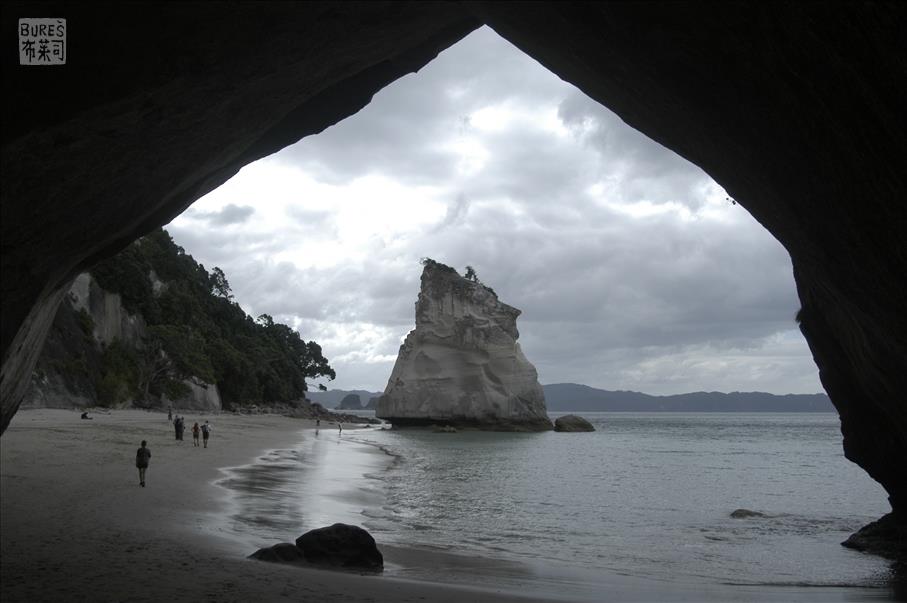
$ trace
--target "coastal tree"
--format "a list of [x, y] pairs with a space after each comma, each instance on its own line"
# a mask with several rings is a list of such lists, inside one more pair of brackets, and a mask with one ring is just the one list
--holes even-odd
[[210, 279], [211, 291], [216, 295], [222, 298], [229, 300], [233, 298], [231, 288], [223, 271], [220, 267], [214, 267], [212, 271]]
[[92, 269], [92, 274], [105, 290], [119, 294], [129, 312], [143, 316], [148, 328], [148, 338], [142, 343], [120, 346], [128, 349], [128, 362], [122, 363], [110, 353], [103, 387], [105, 400], [115, 405], [129, 398], [152, 398], [164, 394], [173, 399], [188, 392], [183, 381], [192, 376], [217, 385], [226, 409], [237, 405], [283, 402], [302, 398], [308, 389], [307, 380], [336, 377], [316, 342], [306, 342], [295, 329], [277, 322], [267, 313], [252, 319], [234, 300], [227, 276], [221, 268], [215, 267], [210, 273], [174, 242], [166, 231], [158, 229]]

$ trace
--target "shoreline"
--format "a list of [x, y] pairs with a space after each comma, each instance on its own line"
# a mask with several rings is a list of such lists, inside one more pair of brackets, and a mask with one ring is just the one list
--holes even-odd
[[[389, 567], [384, 575], [364, 575], [248, 560], [233, 534], [209, 528], [230, 515], [230, 501], [219, 484], [229, 470], [253, 465], [274, 450], [294, 450], [315, 437], [314, 422], [275, 415], [188, 415], [187, 422], [208, 418], [215, 428], [208, 448], [194, 448], [191, 441], [176, 442], [165, 414], [145, 411], [113, 411], [82, 422], [76, 410], [28, 410], [17, 413], [2, 439], [2, 597], [4, 601], [68, 600], [103, 601], [215, 600], [228, 601], [304, 599], [322, 601], [545, 601], [560, 600], [663, 601], [700, 600], [783, 601], [792, 599], [817, 601], [886, 599], [884, 589], [816, 587], [803, 588], [795, 585], [715, 585], [673, 580], [651, 580], [615, 574], [604, 575], [584, 594], [570, 588], [570, 576], [554, 572], [542, 562], [535, 564], [378, 542]], [[140, 488], [133, 460], [139, 440], [146, 439], [153, 454], [145, 488]], [[294, 540], [299, 533], [289, 532], [265, 545]], [[322, 458], [312, 458], [312, 468], [328, 469]], [[356, 440], [356, 444], [389, 454], [378, 446]], [[584, 573], [577, 568], [572, 577], [581, 582]]]
[[[2, 523], [2, 565], [0, 571], [0, 597], [5, 601], [200, 601], [279, 601], [297, 598], [316, 601], [431, 601], [449, 602], [480, 599], [494, 603], [540, 600], [498, 590], [479, 590], [434, 583], [266, 563], [245, 558], [253, 551], [238, 551], [233, 539], [205, 531], [206, 515], [223, 511], [225, 503], [215, 484], [222, 468], [240, 466], [274, 448], [291, 447], [314, 422], [271, 415], [207, 415], [214, 428], [208, 448], [193, 447], [191, 440], [176, 442], [165, 413], [125, 410], [96, 415], [93, 421], [80, 420], [78, 410], [20, 410], [0, 440], [0, 475]], [[141, 439], [146, 439], [152, 455], [144, 489], [139, 486], [133, 457]], [[189, 424], [197, 418], [185, 412]]]

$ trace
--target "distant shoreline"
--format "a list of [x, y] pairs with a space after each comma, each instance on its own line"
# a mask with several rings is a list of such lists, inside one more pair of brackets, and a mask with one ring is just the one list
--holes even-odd
[[[632, 391], [609, 391], [571, 382], [543, 385], [547, 410], [551, 412], [791, 412], [837, 412], [826, 393], [780, 395], [761, 392], [696, 392], [658, 396]], [[308, 392], [308, 396], [312, 401], [320, 403], [326, 408], [334, 408], [348, 395], [355, 394], [365, 403], [371, 398], [382, 394], [363, 390], [330, 390], [326, 392]]]

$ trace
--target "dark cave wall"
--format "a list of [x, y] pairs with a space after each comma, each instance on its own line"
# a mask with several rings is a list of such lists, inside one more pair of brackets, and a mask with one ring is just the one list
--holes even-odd
[[[421, 66], [483, 21], [544, 65], [620, 115], [626, 122], [702, 167], [779, 239], [791, 254], [801, 303], [801, 324], [827, 390], [841, 415], [845, 453], [885, 486], [895, 509], [904, 510], [907, 484], [907, 324], [907, 212], [904, 201], [907, 152], [905, 10], [898, 4], [483, 3], [272, 4], [54, 5], [3, 6], [3, 37], [20, 15], [67, 16], [70, 64], [62, 68], [17, 67], [13, 53], [3, 54], [4, 97], [2, 164], [2, 426], [13, 416], [62, 291], [78, 271], [173, 217], [198, 197], [219, 185], [245, 164], [326, 127], [363, 107], [380, 87]], [[128, 23], [119, 34], [109, 23]]]

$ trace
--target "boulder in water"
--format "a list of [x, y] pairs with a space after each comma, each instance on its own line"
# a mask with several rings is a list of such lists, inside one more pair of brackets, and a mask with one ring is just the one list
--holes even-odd
[[554, 430], [557, 432], [592, 432], [596, 430], [589, 421], [582, 417], [573, 414], [560, 417], [554, 420]]
[[765, 517], [765, 514], [760, 512], [750, 510], [742, 508], [737, 509], [730, 513], [730, 517], [738, 519], [744, 518]]

